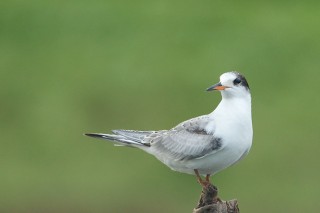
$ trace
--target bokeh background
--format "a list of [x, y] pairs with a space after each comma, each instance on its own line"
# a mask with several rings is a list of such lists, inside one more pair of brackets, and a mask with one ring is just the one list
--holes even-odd
[[173, 1], [75, 0], [57, 1], [41, 0], [1, 0], [0, 5], [0, 123], [1, 130], [0, 169], [0, 212], [20, 213], [61, 212], [191, 212], [197, 203], [201, 189], [194, 176], [173, 172], [153, 157], [136, 149], [115, 147], [110, 143], [85, 137], [84, 132], [108, 132], [112, 129], [136, 129], [147, 130], [167, 129], [186, 119], [211, 112], [220, 100], [220, 93], [204, 93], [205, 88], [217, 82], [221, 73], [235, 69], [245, 74], [251, 87], [253, 99], [254, 145], [246, 160], [214, 176], [212, 181], [220, 188], [220, 198], [226, 199], [238, 198], [242, 212], [319, 212], [320, 170], [319, 165], [320, 133], [319, 129], [320, 27], [320, 1]]

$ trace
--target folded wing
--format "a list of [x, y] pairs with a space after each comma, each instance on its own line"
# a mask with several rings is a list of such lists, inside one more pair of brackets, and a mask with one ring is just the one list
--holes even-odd
[[203, 157], [211, 153], [215, 152], [223, 148], [223, 142], [220, 138], [206, 132], [205, 127], [209, 120], [208, 116], [202, 116], [184, 122], [180, 124], [176, 127], [170, 130], [166, 131], [157, 132], [150, 135], [144, 140], [149, 139], [150, 146], [160, 155], [176, 160], [189, 160]]

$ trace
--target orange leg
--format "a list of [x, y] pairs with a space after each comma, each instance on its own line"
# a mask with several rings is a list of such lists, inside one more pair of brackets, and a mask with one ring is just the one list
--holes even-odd
[[194, 169], [194, 171], [197, 177], [198, 182], [204, 187], [206, 187], [210, 182], [210, 174], [207, 174], [205, 180], [202, 180], [201, 176], [200, 175], [198, 170], [196, 169]]
[[206, 176], [206, 180], [209, 184], [210, 182], [210, 174], [207, 174]]
[[202, 185], [203, 183], [203, 181], [197, 169], [194, 169], [194, 171], [197, 177], [198, 182]]

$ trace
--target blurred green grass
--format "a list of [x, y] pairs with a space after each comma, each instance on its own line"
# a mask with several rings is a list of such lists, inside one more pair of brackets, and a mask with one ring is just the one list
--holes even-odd
[[111, 129], [167, 129], [186, 119], [210, 112], [219, 102], [220, 94], [205, 93], [204, 89], [217, 81], [220, 74], [226, 71], [237, 70], [245, 74], [251, 87], [253, 100], [254, 144], [248, 157], [239, 164], [216, 175], [213, 180], [220, 189], [222, 199], [238, 198], [242, 212], [316, 212], [320, 206], [317, 201], [320, 175], [319, 166], [319, 85], [320, 50], [319, 1], [270, 1], [266, 2], [208, 1], [99, 1], [14, 1], [3, 0], [0, 4], [0, 116], [1, 138], [0, 212], [190, 212], [196, 204], [200, 191], [194, 177], [171, 171], [151, 156], [134, 149], [114, 147], [110, 144], [83, 137], [83, 132], [107, 132]]

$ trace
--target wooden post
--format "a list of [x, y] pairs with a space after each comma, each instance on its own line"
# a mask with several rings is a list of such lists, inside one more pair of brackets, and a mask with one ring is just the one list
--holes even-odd
[[197, 207], [193, 210], [193, 213], [239, 213], [238, 203], [236, 199], [231, 200], [227, 201], [223, 201], [218, 198], [218, 189], [210, 183], [209, 184], [203, 187], [199, 202], [198, 203]]

